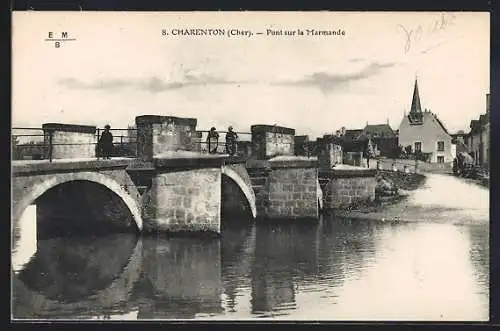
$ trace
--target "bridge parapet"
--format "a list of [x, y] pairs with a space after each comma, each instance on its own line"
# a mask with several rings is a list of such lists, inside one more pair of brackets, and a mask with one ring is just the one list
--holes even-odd
[[271, 158], [275, 156], [284, 155], [294, 155], [295, 149], [294, 151], [295, 130], [293, 129], [284, 127], [267, 125], [251, 125], [252, 139], [252, 156], [262, 160]]
[[199, 135], [196, 131], [197, 119], [191, 118], [184, 118], [169, 116], [143, 115], [136, 117], [137, 137], [137, 149], [139, 158], [146, 161], [151, 161], [156, 155], [171, 151], [197, 151], [198, 145]]
[[96, 136], [95, 136], [97, 128], [94, 126], [54, 123], [47, 123], [42, 126], [44, 133], [44, 145], [49, 146], [49, 152], [50, 158], [55, 159], [80, 158], [86, 158], [95, 157]]

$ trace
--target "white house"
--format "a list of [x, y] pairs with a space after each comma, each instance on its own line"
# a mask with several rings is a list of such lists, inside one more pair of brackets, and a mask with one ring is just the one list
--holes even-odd
[[399, 144], [404, 148], [408, 146], [412, 146], [412, 152], [420, 152], [427, 157], [428, 162], [435, 163], [448, 163], [453, 161], [454, 156], [452, 150], [452, 137], [437, 116], [429, 110], [422, 111], [419, 94], [417, 80], [415, 80], [415, 83], [411, 108], [409, 114], [405, 114], [399, 127]]

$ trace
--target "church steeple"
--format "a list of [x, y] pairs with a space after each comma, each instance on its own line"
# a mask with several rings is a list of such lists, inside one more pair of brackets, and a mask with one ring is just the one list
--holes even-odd
[[410, 112], [410, 114], [421, 113], [422, 113], [421, 105], [420, 100], [419, 94], [418, 87], [417, 79], [415, 79], [415, 82], [413, 95], [411, 107]]

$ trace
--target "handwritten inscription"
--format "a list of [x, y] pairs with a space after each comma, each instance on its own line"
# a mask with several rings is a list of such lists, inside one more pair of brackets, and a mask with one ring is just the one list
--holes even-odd
[[450, 13], [442, 13], [439, 18], [432, 21], [429, 25], [424, 28], [421, 24], [413, 28], [408, 28], [401, 24], [398, 25], [398, 27], [404, 34], [404, 52], [407, 53], [410, 51], [414, 44], [421, 41], [427, 35], [434, 34], [440, 31], [445, 30], [448, 26], [453, 25], [453, 23], [456, 18], [454, 14]]

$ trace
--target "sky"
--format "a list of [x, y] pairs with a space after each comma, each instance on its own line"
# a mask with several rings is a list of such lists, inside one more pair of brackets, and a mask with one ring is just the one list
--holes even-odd
[[[253, 124], [268, 124], [295, 128], [297, 134], [306, 134], [313, 138], [334, 132], [343, 126], [349, 129], [363, 128], [367, 124], [389, 123], [395, 130], [410, 107], [414, 83], [417, 76], [422, 107], [436, 113], [449, 131], [467, 130], [470, 121], [486, 111], [486, 95], [489, 91], [489, 14], [460, 12], [385, 13], [349, 12], [242, 13], [67, 12], [37, 12], [23, 11], [12, 14], [12, 126], [40, 127], [44, 123], [65, 123], [103, 126], [108, 123], [115, 128], [124, 128], [135, 123], [135, 116], [156, 115], [198, 118], [198, 130], [214, 127], [224, 131], [230, 124], [238, 131], [248, 132]], [[267, 29], [296, 31], [309, 29], [335, 31], [344, 30], [346, 35], [311, 35], [275, 36], [267, 35]], [[172, 29], [224, 29], [225, 36], [172, 36]], [[63, 42], [57, 49], [52, 41], [45, 41], [50, 30], [57, 39], [63, 31], [76, 40]], [[253, 36], [227, 36], [230, 29], [253, 31]], [[162, 28], [170, 34], [162, 35]]]

